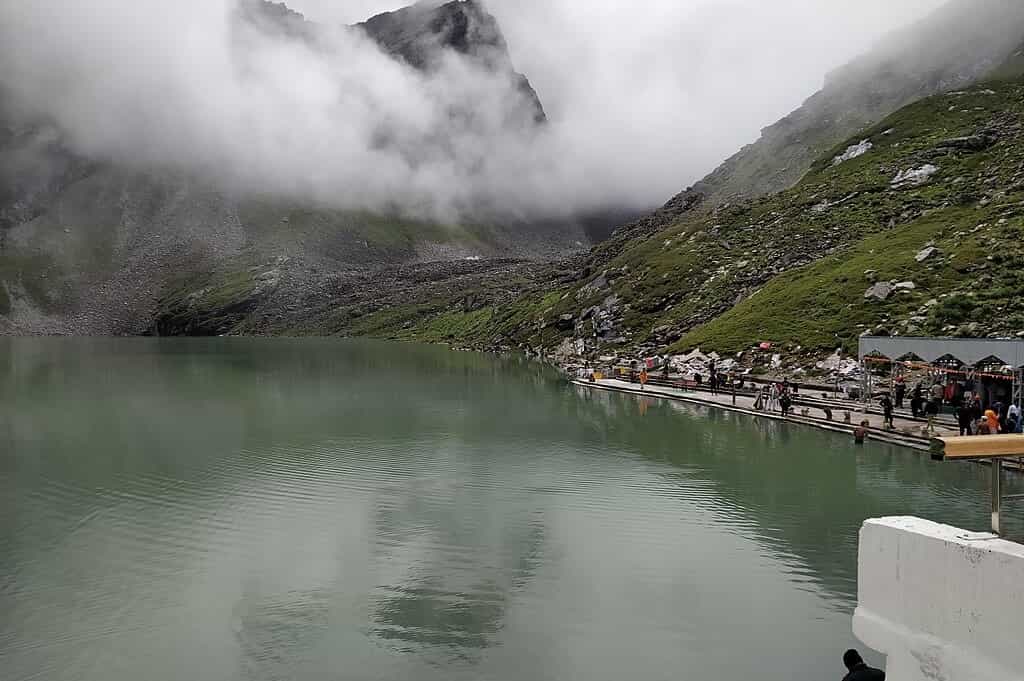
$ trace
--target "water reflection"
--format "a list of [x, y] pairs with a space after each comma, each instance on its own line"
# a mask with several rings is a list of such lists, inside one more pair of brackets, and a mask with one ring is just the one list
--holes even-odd
[[679, 403], [568, 388], [555, 374], [535, 364], [433, 348], [329, 341], [55, 341], [0, 339], [0, 663], [5, 679], [325, 679], [336, 678], [439, 679], [677, 678], [682, 667], [699, 678], [756, 678], [768, 665], [800, 681], [820, 678], [850, 637], [857, 529], [868, 516], [915, 513], [968, 526], [985, 527], [985, 470], [967, 466], [939, 466], [914, 453], [876, 444], [857, 449], [846, 438]]

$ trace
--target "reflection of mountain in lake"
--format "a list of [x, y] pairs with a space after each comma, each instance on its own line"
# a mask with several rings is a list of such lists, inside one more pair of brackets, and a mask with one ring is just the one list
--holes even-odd
[[[378, 587], [374, 601], [372, 635], [402, 653], [436, 652], [445, 658], [473, 662], [482, 650], [496, 645], [511, 601], [517, 592], [525, 589], [541, 564], [546, 531], [540, 513], [529, 508], [541, 499], [525, 497], [506, 502], [501, 491], [478, 479], [475, 484], [462, 485], [460, 489], [427, 491], [410, 486], [407, 499], [396, 502], [378, 501], [376, 562], [382, 566], [397, 564], [403, 566], [388, 585]], [[440, 505], [431, 503], [432, 498], [442, 499], [450, 494], [457, 503]]]
[[[857, 530], [865, 516], [907, 513], [984, 525], [985, 470], [931, 463], [918, 454], [876, 444], [859, 449], [835, 435], [653, 400], [570, 390], [536, 365], [436, 348], [364, 342], [220, 340], [0, 340], [0, 566], [0, 635], [4, 680], [48, 676], [86, 681], [208, 679], [319, 681], [342, 678], [447, 681], [502, 679], [676, 678], [681, 668], [694, 678], [760, 678], [766, 655], [785, 660], [788, 680], [816, 681], [834, 660], [834, 647], [847, 646]], [[1019, 481], [1007, 479], [1008, 493], [1022, 492]]]
[[244, 610], [237, 613], [233, 624], [237, 641], [242, 651], [241, 662], [245, 669], [245, 678], [258, 679], [286, 679], [288, 672], [321, 642], [328, 627], [330, 594], [320, 589], [307, 592], [288, 592], [250, 601], [244, 600]]

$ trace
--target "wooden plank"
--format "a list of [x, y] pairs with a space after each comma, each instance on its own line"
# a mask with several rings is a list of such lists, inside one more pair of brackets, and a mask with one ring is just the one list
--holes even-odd
[[932, 440], [931, 447], [932, 459], [939, 460], [987, 459], [995, 458], [1024, 456], [1024, 435], [1016, 434], [1000, 435], [938, 438]]

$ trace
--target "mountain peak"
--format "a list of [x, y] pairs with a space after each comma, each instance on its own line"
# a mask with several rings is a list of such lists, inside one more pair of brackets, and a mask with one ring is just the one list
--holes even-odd
[[495, 18], [484, 10], [475, 0], [456, 0], [448, 3], [423, 2], [391, 12], [380, 14], [358, 25], [388, 52], [401, 58], [416, 68], [428, 69], [434, 66], [442, 49], [451, 49], [461, 54], [481, 59], [491, 66], [505, 66], [508, 60], [507, 46]]
[[246, 0], [238, 5], [239, 17], [265, 31], [280, 33], [293, 38], [312, 39], [314, 25], [307, 20], [303, 14], [292, 9], [283, 2], [274, 2], [270, 0]]
[[454, 0], [446, 3], [423, 2], [391, 12], [381, 14], [355, 26], [362, 30], [386, 52], [417, 69], [429, 72], [439, 68], [445, 51], [452, 51], [476, 61], [489, 71], [507, 75], [535, 112], [533, 116], [535, 123], [546, 122], [546, 115], [538, 95], [525, 76], [515, 71], [504, 36], [495, 17], [485, 10], [477, 0]]

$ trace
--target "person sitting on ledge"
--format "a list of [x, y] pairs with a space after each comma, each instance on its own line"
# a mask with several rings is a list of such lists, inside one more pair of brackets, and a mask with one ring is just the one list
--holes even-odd
[[858, 651], [851, 649], [844, 654], [843, 659], [844, 664], [850, 672], [844, 677], [844, 681], [885, 681], [886, 676], [883, 671], [869, 667], [863, 660]]

